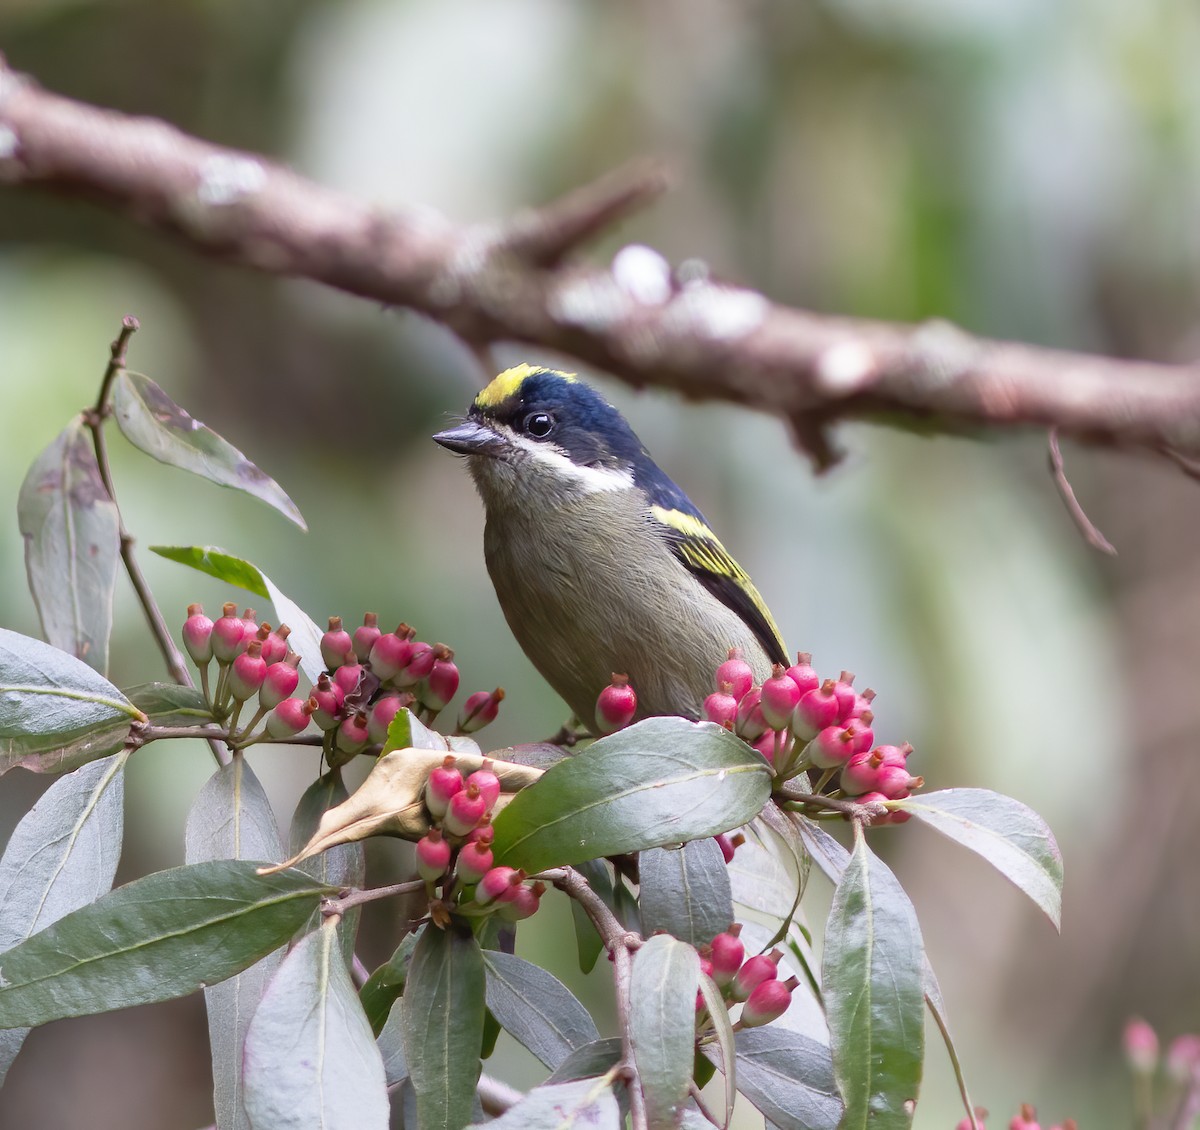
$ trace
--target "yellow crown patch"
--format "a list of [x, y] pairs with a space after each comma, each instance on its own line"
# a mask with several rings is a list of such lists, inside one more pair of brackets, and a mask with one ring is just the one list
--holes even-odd
[[498, 374], [475, 398], [475, 406], [482, 410], [493, 408], [517, 395], [523, 383], [529, 378], [540, 373], [549, 372], [572, 383], [576, 381], [576, 375], [523, 363]]

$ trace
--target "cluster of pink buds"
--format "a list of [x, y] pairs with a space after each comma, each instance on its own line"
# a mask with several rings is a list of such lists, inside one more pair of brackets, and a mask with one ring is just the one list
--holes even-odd
[[[740, 938], [741, 924], [733, 924], [728, 931], [716, 935], [710, 944], [699, 949], [701, 968], [717, 985], [727, 1006], [741, 1004], [741, 1012], [734, 1030], [766, 1025], [779, 1018], [788, 1009], [792, 994], [799, 982], [795, 976], [781, 982], [778, 977], [778, 965], [783, 953], [776, 948], [769, 953], [746, 957], [744, 944]], [[699, 1022], [702, 1026], [706, 1020], [704, 999], [698, 992], [696, 1003]]]
[[[1009, 1122], [1009, 1130], [1043, 1130], [1037, 1118], [1036, 1109], [1030, 1104], [1022, 1102], [1017, 1113]], [[975, 1124], [979, 1130], [986, 1130], [985, 1122], [988, 1112], [981, 1107], [975, 1107]], [[1059, 1123], [1053, 1124], [1048, 1130], [1077, 1130], [1077, 1125], [1074, 1119], [1068, 1118]], [[957, 1125], [956, 1130], [972, 1130], [971, 1118], [963, 1118]]]
[[495, 913], [513, 922], [530, 917], [537, 910], [546, 886], [542, 881], [528, 882], [524, 871], [494, 864], [491, 818], [502, 787], [490, 761], [484, 760], [482, 767], [464, 777], [451, 753], [430, 772], [425, 791], [425, 804], [431, 818], [432, 828], [416, 845], [418, 875], [426, 882], [431, 899], [440, 885], [442, 905], [453, 904], [458, 912], [474, 916]]
[[[1186, 1033], [1175, 1037], [1162, 1052], [1156, 1030], [1144, 1019], [1134, 1018], [1127, 1022], [1122, 1035], [1122, 1047], [1126, 1061], [1134, 1078], [1138, 1123], [1146, 1125], [1183, 1125], [1179, 1118], [1180, 1111], [1188, 1111], [1189, 1096], [1193, 1096], [1200, 1087], [1200, 1034]], [[1195, 1120], [1185, 1120], [1189, 1126]], [[1160, 1074], [1166, 1077], [1160, 1082]]]
[[[313, 722], [325, 735], [326, 759], [334, 766], [383, 743], [392, 720], [401, 709], [410, 709], [431, 723], [457, 693], [460, 677], [450, 647], [416, 641], [414, 629], [403, 623], [392, 633], [381, 633], [375, 613], [366, 613], [362, 626], [350, 634], [339, 617], [331, 617], [319, 644], [326, 668], [307, 694], [296, 695], [300, 682], [299, 657], [287, 647], [288, 628], [258, 623], [252, 609], [239, 614], [230, 601], [214, 623], [198, 604], [190, 605], [182, 633], [185, 648], [199, 669], [203, 692], [216, 717], [226, 720], [238, 746], [266, 737], [283, 740], [298, 736]], [[491, 692], [477, 692], [468, 698], [458, 720], [457, 733], [473, 733], [495, 719], [504, 691], [498, 688]], [[259, 706], [251, 722], [237, 732], [243, 704], [257, 694]], [[215, 687], [210, 687], [209, 666], [215, 658], [219, 672]], [[253, 737], [251, 732], [265, 718], [265, 732]]]

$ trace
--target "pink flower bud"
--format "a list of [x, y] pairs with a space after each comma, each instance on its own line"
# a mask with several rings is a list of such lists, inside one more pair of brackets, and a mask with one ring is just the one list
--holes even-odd
[[[294, 652], [289, 652], [285, 661], [268, 666], [266, 670], [264, 680], [258, 692], [260, 705], [268, 709], [272, 709], [295, 692], [299, 682], [298, 666], [301, 658]], [[237, 668], [237, 660], [233, 667]]]
[[447, 755], [441, 766], [436, 767], [430, 772], [425, 791], [425, 805], [436, 820], [445, 817], [450, 799], [464, 788], [463, 776], [455, 766], [457, 760], [451, 755]]
[[773, 669], [772, 676], [763, 683], [760, 692], [760, 706], [769, 730], [782, 730], [788, 726], [793, 712], [801, 697], [801, 693], [795, 682], [787, 675], [784, 667], [777, 663]]
[[741, 1012], [740, 1023], [743, 1028], [756, 1027], [771, 1023], [785, 1013], [790, 1005], [792, 992], [799, 983], [797, 978], [791, 977], [786, 981], [782, 982], [777, 979], [766, 980], [756, 986], [749, 995]]
[[328, 630], [321, 636], [320, 649], [322, 660], [331, 672], [345, 664], [352, 662], [354, 658], [353, 642], [348, 632], [343, 628], [341, 616], [330, 616], [328, 623]]
[[777, 978], [777, 965], [783, 953], [776, 948], [770, 954], [754, 956], [745, 961], [732, 979], [729, 986], [729, 995], [736, 1001], [745, 1001], [756, 987], [766, 981]]
[[851, 717], [857, 701], [858, 695], [852, 684], [855, 677], [853, 673], [843, 670], [839, 678], [833, 685], [833, 692], [837, 701], [837, 721], [844, 722]]
[[713, 964], [710, 958], [701, 954], [699, 958], [701, 973], [711, 979], [713, 975]]
[[872, 747], [874, 739], [874, 733], [871, 727], [873, 716], [869, 710], [861, 715], [851, 719], [844, 724], [844, 731], [851, 736], [851, 743], [854, 753], [869, 751]]
[[740, 648], [730, 648], [727, 659], [716, 670], [714, 678], [714, 687], [720, 693], [725, 683], [729, 685], [729, 692], [738, 703], [754, 684], [753, 668], [744, 659]]
[[494, 771], [494, 763], [490, 760], [485, 760], [481, 768], [470, 774], [465, 781], [467, 786], [475, 785], [484, 799], [486, 808], [490, 810], [495, 806], [501, 791], [501, 781]]
[[596, 704], [595, 719], [598, 732], [603, 735], [611, 734], [629, 725], [633, 719], [637, 709], [637, 697], [625, 674], [612, 673], [611, 683], [601, 691]]
[[909, 796], [913, 789], [920, 788], [924, 783], [923, 778], [910, 776], [906, 768], [894, 765], [883, 764], [879, 768], [876, 779], [876, 789], [887, 798], [893, 800], [898, 800]]
[[185, 648], [193, 661], [199, 666], [207, 664], [213, 656], [212, 636], [214, 624], [204, 613], [202, 604], [189, 604], [187, 611], [187, 617], [181, 633]]
[[841, 770], [839, 781], [841, 789], [849, 796], [858, 796], [877, 790], [880, 769], [883, 763], [882, 757], [877, 750], [864, 753], [854, 753]]
[[[911, 818], [911, 813], [900, 811], [889, 811], [885, 814], [871, 819], [871, 826], [881, 826], [887, 824], [904, 824]], [[885, 804], [889, 798], [877, 790], [860, 795], [856, 799], [859, 804], [866, 805]]]
[[240, 702], [244, 701], [255, 695], [263, 684], [267, 673], [267, 666], [261, 655], [261, 643], [256, 639], [251, 642], [247, 651], [237, 656], [233, 662], [228, 679], [228, 687], [234, 698]]
[[1157, 1065], [1159, 1054], [1159, 1042], [1154, 1029], [1145, 1021], [1139, 1018], [1132, 1018], [1126, 1024], [1123, 1033], [1122, 1046], [1127, 1061], [1134, 1073], [1148, 1075], [1153, 1073]]
[[378, 626], [378, 618], [375, 613], [367, 612], [364, 616], [363, 625], [355, 629], [352, 639], [354, 655], [360, 663], [365, 663], [369, 660], [372, 648], [382, 634]]
[[257, 637], [259, 629], [256, 611], [250, 608], [245, 608], [242, 613], [243, 633], [239, 647], [239, 651], [244, 651], [250, 642]]
[[305, 700], [293, 698], [285, 698], [275, 706], [267, 716], [265, 725], [267, 733], [272, 737], [278, 739], [287, 739], [302, 733], [307, 727], [315, 706], [313, 699]]
[[752, 686], [740, 698], [735, 726], [735, 732], [741, 737], [752, 744], [765, 734], [769, 727], [763, 713], [760, 702], [761, 690]]
[[281, 625], [277, 630], [268, 632], [264, 641], [262, 653], [264, 660], [269, 666], [285, 661], [288, 655], [292, 654], [287, 643], [291, 630], [287, 625]]
[[821, 730], [833, 724], [837, 719], [839, 707], [832, 680], [826, 680], [820, 687], [804, 693], [801, 697], [793, 714], [792, 727], [795, 735], [805, 741], [809, 741]]
[[417, 870], [420, 877], [429, 883], [442, 877], [448, 870], [451, 857], [451, 846], [444, 838], [440, 829], [434, 827], [416, 843], [416, 854]]
[[855, 751], [855, 734], [851, 729], [837, 725], [823, 728], [807, 746], [806, 751], [813, 764], [819, 768], [824, 769], [840, 767], [848, 763]]
[[913, 752], [913, 748], [908, 742], [900, 746], [890, 745], [880, 745], [876, 751], [880, 757], [880, 764], [905, 767], [908, 756]]
[[736, 849], [746, 842], [743, 834], [739, 833], [732, 837], [725, 834], [719, 834], [714, 838], [722, 853], [724, 861], [727, 865], [733, 861]]
[[485, 817], [488, 811], [488, 806], [478, 786], [468, 783], [464, 787], [449, 798], [445, 815], [442, 820], [444, 827], [448, 833], [458, 836], [464, 836], [477, 826]]
[[312, 691], [312, 696], [316, 701], [317, 705], [312, 718], [320, 729], [327, 731], [336, 727], [343, 716], [344, 693], [326, 674], [322, 673]]
[[1030, 1104], [1025, 1103], [1021, 1105], [1019, 1113], [1009, 1122], [1009, 1130], [1042, 1130], [1036, 1119], [1036, 1109]]
[[433, 665], [425, 681], [421, 697], [425, 705], [434, 711], [440, 711], [447, 705], [457, 692], [460, 681], [460, 673], [453, 660], [453, 651], [439, 644], [443, 651], [434, 661]]
[[457, 724], [458, 732], [464, 734], [474, 733], [497, 718], [500, 703], [506, 695], [502, 688], [497, 688], [492, 692], [478, 691], [469, 696], [465, 702]]
[[500, 914], [502, 918], [514, 922], [523, 920], [532, 916], [540, 906], [540, 899], [546, 888], [545, 884], [540, 881], [529, 885], [523, 883], [510, 887], [510, 895], [501, 897]]
[[393, 633], [381, 634], [372, 646], [370, 653], [369, 660], [372, 671], [383, 682], [389, 681], [406, 665], [412, 654], [412, 637], [415, 633], [407, 624], [401, 623]]
[[411, 695], [405, 696], [398, 694], [387, 694], [378, 699], [372, 706], [369, 714], [368, 727], [372, 743], [381, 743], [386, 740], [387, 732], [394, 717], [405, 706], [404, 697], [408, 698], [410, 704], [414, 701]]
[[236, 605], [231, 602], [226, 602], [223, 607], [223, 614], [213, 625], [211, 641], [213, 654], [222, 665], [230, 663], [240, 651], [245, 626], [241, 618], [236, 615]]
[[856, 696], [854, 704], [850, 714], [851, 719], [861, 717], [868, 712], [872, 710], [872, 703], [876, 696], [876, 692], [869, 687], [860, 694]]
[[702, 716], [704, 720], [711, 721], [728, 729], [733, 730], [736, 720], [738, 702], [730, 692], [731, 684], [722, 684], [723, 689], [717, 691], [707, 696], [702, 707]]
[[523, 875], [510, 867], [501, 866], [492, 868], [480, 880], [477, 884], [474, 897], [476, 902], [482, 905], [486, 905], [507, 894], [514, 877], [518, 883], [522, 881]]
[[980, 1130], [986, 1130], [985, 1123], [985, 1119], [987, 1115], [987, 1111], [982, 1107], [977, 1106], [974, 1111], [975, 1115], [975, 1126], [973, 1127], [970, 1117], [961, 1120], [956, 1126], [955, 1130], [975, 1130], [976, 1126]]
[[774, 763], [776, 741], [777, 735], [775, 731], [767, 730], [751, 743], [752, 747], [769, 763]]
[[368, 718], [365, 711], [360, 711], [355, 714], [343, 719], [338, 728], [336, 739], [337, 749], [348, 755], [354, 755], [363, 751], [370, 743], [370, 736], [368, 728]]
[[389, 681], [392, 685], [403, 688], [414, 686], [429, 675], [436, 660], [436, 655], [433, 645], [420, 641], [414, 641], [410, 644], [411, 650], [408, 660], [404, 665]]
[[356, 690], [365, 669], [361, 664], [348, 662], [333, 670], [332, 677], [334, 682], [341, 690], [344, 696], [349, 696]]
[[811, 653], [802, 652], [797, 654], [797, 663], [787, 670], [787, 675], [797, 686], [801, 695], [820, 686], [820, 679], [811, 664]]
[[1166, 1069], [1169, 1076], [1173, 1081], [1179, 1084], [1189, 1083], [1200, 1069], [1200, 1036], [1193, 1034], [1184, 1034], [1175, 1038], [1169, 1046], [1166, 1057]]
[[487, 872], [492, 869], [494, 858], [491, 848], [492, 839], [489, 826], [486, 835], [474, 840], [469, 841], [460, 849], [456, 865], [456, 873], [461, 883], [468, 885], [477, 884]]
[[717, 985], [723, 987], [730, 984], [745, 959], [744, 945], [738, 936], [742, 928], [740, 924], [733, 924], [728, 931], [716, 935], [713, 939], [711, 945], [712, 976]]

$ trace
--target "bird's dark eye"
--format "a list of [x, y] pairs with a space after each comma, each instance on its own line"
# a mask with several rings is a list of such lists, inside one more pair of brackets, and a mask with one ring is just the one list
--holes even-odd
[[524, 422], [524, 429], [527, 433], [536, 438], [543, 438], [550, 434], [554, 426], [554, 420], [552, 416], [543, 412], [536, 412], [527, 416]]

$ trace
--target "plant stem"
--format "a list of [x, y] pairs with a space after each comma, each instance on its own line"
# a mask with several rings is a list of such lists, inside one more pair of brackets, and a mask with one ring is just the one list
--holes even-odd
[[321, 909], [323, 916], [343, 915], [346, 910], [358, 905], [379, 899], [422, 891], [425, 887], [425, 881], [420, 879], [373, 889], [353, 889], [336, 899], [328, 899], [323, 902]]

